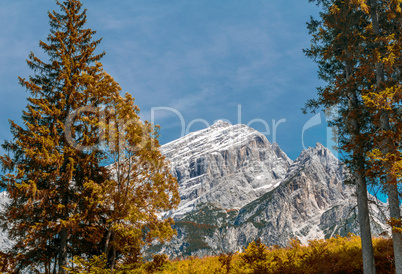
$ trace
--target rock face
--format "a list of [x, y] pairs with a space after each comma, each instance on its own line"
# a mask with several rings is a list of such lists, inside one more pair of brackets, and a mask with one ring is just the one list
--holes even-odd
[[[341, 164], [326, 147], [319, 144], [302, 152], [294, 162], [275, 144], [271, 144], [264, 135], [244, 125], [231, 125], [220, 120], [209, 128], [189, 134], [177, 140], [162, 146], [162, 151], [170, 162], [172, 172], [178, 179], [181, 202], [177, 210], [165, 213], [165, 217], [170, 216], [176, 220], [177, 237], [165, 245], [156, 244], [146, 251], [150, 253], [164, 253], [174, 257], [190, 255], [200, 256], [239, 251], [252, 241], [259, 238], [264, 244], [285, 246], [291, 238], [297, 238], [304, 244], [310, 239], [325, 238], [337, 235], [345, 235], [349, 232], [358, 233], [356, 201], [353, 188], [344, 184], [346, 172]], [[386, 230], [385, 219], [378, 208], [372, 207], [372, 234], [378, 234]], [[10, 246], [10, 242], [4, 233], [0, 232], [0, 250]], [[0, 193], [0, 207], [8, 198]], [[378, 201], [380, 207], [385, 205]]]
[[[0, 251], [6, 251], [12, 248], [13, 242], [9, 239], [7, 231], [0, 229]], [[9, 199], [6, 193], [7, 192], [1, 192], [0, 195], [0, 214], [3, 214], [3, 210], [5, 206], [9, 201]]]
[[231, 125], [220, 120], [207, 129], [191, 133], [184, 137], [162, 146], [162, 151], [171, 163], [173, 173], [178, 179], [181, 202], [178, 210], [169, 213], [177, 219], [190, 212], [199, 204], [210, 203], [218, 207], [230, 209], [238, 209], [263, 195], [277, 186], [285, 178], [288, 169], [292, 162], [282, 150], [275, 144], [270, 144], [264, 135], [244, 125]]

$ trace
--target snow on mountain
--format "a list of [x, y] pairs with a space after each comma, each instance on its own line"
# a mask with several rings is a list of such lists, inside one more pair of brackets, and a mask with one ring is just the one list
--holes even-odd
[[160, 148], [171, 164], [172, 172], [178, 179], [181, 202], [178, 209], [174, 212], [170, 212], [170, 216], [177, 218], [193, 210], [197, 205], [205, 203], [212, 203], [216, 206], [231, 209], [238, 209], [276, 187], [286, 177], [288, 167], [293, 163], [284, 152], [275, 144], [271, 144], [263, 134], [245, 125], [233, 125], [222, 121], [218, 121], [207, 129], [191, 133], [179, 139], [164, 145]]

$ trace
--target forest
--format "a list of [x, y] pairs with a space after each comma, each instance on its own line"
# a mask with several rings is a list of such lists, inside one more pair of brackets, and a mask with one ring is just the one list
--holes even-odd
[[[318, 65], [318, 76], [326, 85], [317, 88], [317, 96], [306, 103], [303, 113], [325, 111], [336, 134], [338, 149], [350, 173], [347, 183], [355, 185], [360, 236], [337, 237], [324, 240], [311, 240], [308, 245], [303, 245], [296, 239], [290, 241], [288, 247], [267, 247], [258, 239], [248, 245], [243, 252], [220, 254], [212, 257], [169, 260], [166, 255], [156, 254], [151, 261], [144, 261], [143, 248], [156, 242], [163, 243], [175, 236], [172, 218], [160, 218], [161, 214], [177, 207], [180, 202], [177, 179], [170, 173], [169, 164], [160, 150], [159, 127], [141, 119], [140, 110], [131, 94], [122, 92], [120, 85], [105, 71], [100, 61], [106, 53], [96, 51], [102, 39], [94, 39], [95, 31], [86, 27], [87, 15], [80, 0], [56, 1], [59, 11], [48, 11], [50, 31], [46, 40], [39, 43], [46, 56], [46, 60], [31, 52], [26, 62], [33, 74], [27, 79], [20, 77], [18, 83], [28, 91], [28, 103], [22, 113], [22, 125], [10, 120], [11, 139], [1, 144], [5, 154], [0, 157], [1, 168], [0, 187], [5, 189], [10, 200], [0, 218], [0, 225], [16, 243], [11, 251], [0, 253], [0, 271], [9, 273], [176, 273], [402, 273], [402, 224], [400, 208], [400, 182], [402, 175], [402, 36], [402, 0], [308, 0], [320, 8], [319, 18], [311, 18], [307, 25], [312, 45], [302, 51]], [[371, 236], [368, 188], [374, 186], [388, 197], [390, 238]]]

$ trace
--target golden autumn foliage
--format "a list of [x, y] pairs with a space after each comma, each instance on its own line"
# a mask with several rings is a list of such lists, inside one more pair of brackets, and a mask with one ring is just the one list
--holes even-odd
[[364, 35], [366, 51], [361, 53], [365, 57], [359, 65], [364, 70], [371, 73], [367, 75], [370, 84], [361, 90], [364, 105], [368, 108], [371, 121], [371, 130], [367, 136], [372, 144], [372, 149], [367, 154], [369, 166], [365, 173], [382, 185], [382, 190], [387, 194], [388, 200], [393, 241], [396, 272], [402, 273], [402, 233], [400, 203], [400, 185], [402, 161], [402, 111], [401, 107], [402, 99], [402, 14], [401, 10], [402, 1], [398, 0], [387, 1], [377, 0], [367, 1], [369, 9], [364, 11], [369, 17], [369, 24]]
[[127, 262], [136, 262], [142, 245], [149, 244], [156, 239], [162, 242], [170, 239], [175, 233], [171, 226], [173, 222], [172, 218], [160, 219], [158, 215], [171, 209], [178, 205], [179, 201], [177, 180], [171, 174], [164, 157], [159, 150], [159, 144], [157, 140], [157, 128], [146, 122], [141, 122], [138, 115], [139, 109], [134, 103], [134, 99], [127, 93], [125, 97], [115, 96], [111, 102], [104, 104], [103, 123], [100, 127], [104, 130], [102, 141], [106, 155], [114, 163], [108, 166], [111, 175], [104, 190], [103, 208], [106, 215], [105, 221], [106, 231], [105, 243], [103, 252], [107, 255], [108, 266], [113, 269], [117, 260]]
[[[368, 154], [371, 164], [370, 174], [379, 177], [390, 174], [394, 183], [400, 180], [401, 174], [402, 159], [401, 148], [402, 128], [401, 111], [400, 106], [402, 102], [402, 37], [401, 33], [402, 23], [402, 13], [401, 11], [402, 1], [398, 0], [392, 1], [378, 1], [376, 7], [378, 11], [378, 30], [371, 23], [367, 28], [366, 40], [370, 42], [372, 46], [370, 51], [367, 52], [366, 61], [361, 63], [361, 66], [373, 72], [373, 64], [377, 64], [377, 68], [381, 73], [371, 85], [362, 90], [362, 96], [364, 103], [370, 110], [372, 117], [373, 124], [378, 130], [372, 131], [370, 137], [373, 141], [373, 150]], [[384, 129], [381, 122], [385, 118], [381, 118], [386, 113], [388, 128]], [[369, 9], [366, 13], [370, 13]]]
[[318, 88], [318, 99], [310, 100], [305, 107], [314, 110], [321, 108], [337, 109], [335, 118], [328, 123], [336, 127], [338, 149], [343, 152], [343, 160], [351, 172], [350, 181], [356, 182], [360, 230], [362, 234], [362, 240], [366, 239], [363, 250], [363, 255], [370, 263], [365, 264], [367, 273], [374, 273], [370, 239], [370, 226], [367, 207], [366, 184], [373, 185], [387, 194], [390, 207], [390, 213], [395, 249], [396, 267], [398, 272], [402, 272], [402, 236], [400, 226], [400, 188], [402, 149], [402, 108], [402, 72], [402, 41], [401, 37], [402, 21], [402, 1], [398, 0], [387, 1], [379, 0], [333, 0], [329, 1], [317, 0], [309, 0], [322, 7], [319, 20], [311, 19], [308, 28], [312, 37], [312, 46], [304, 52], [319, 65], [319, 77], [326, 82], [326, 86]]
[[[358, 236], [350, 235], [346, 237], [337, 237], [324, 240], [311, 240], [308, 245], [301, 245], [299, 241], [295, 240], [290, 241], [288, 247], [283, 248], [277, 247], [268, 247], [262, 244], [258, 240], [249, 244], [243, 252], [239, 253], [216, 256], [209, 256], [202, 258], [190, 257], [185, 259], [168, 261], [165, 255], [156, 255], [152, 261], [130, 266], [118, 265], [115, 274], [132, 273], [175, 273], [179, 274], [198, 273], [259, 273], [263, 274], [276, 273], [362, 273], [363, 265], [361, 254], [361, 242]], [[392, 240], [387, 238], [374, 238], [373, 242], [377, 273], [394, 273]], [[77, 258], [75, 262], [75, 270], [69, 268], [69, 273], [103, 273], [102, 260], [86, 262]]]
[[[34, 74], [27, 79], [20, 78], [20, 84], [29, 91], [28, 104], [22, 115], [23, 126], [10, 121], [13, 139], [2, 144], [7, 154], [0, 156], [0, 164], [6, 174], [1, 176], [0, 187], [5, 187], [10, 201], [6, 207], [4, 216], [0, 216], [0, 223], [15, 243], [9, 254], [2, 254], [2, 261], [15, 262], [13, 271], [43, 271], [47, 273], [63, 273], [69, 259], [76, 255], [97, 262], [104, 252], [107, 268], [112, 270], [116, 261], [134, 262], [138, 259], [142, 246], [154, 240], [167, 241], [174, 233], [171, 219], [160, 220], [158, 213], [170, 210], [179, 203], [177, 180], [169, 173], [167, 162], [159, 150], [157, 127], [139, 119], [139, 110], [130, 94], [122, 96], [119, 84], [103, 70], [100, 60], [105, 53], [96, 54], [96, 48], [101, 40], [93, 40], [94, 30], [84, 28], [86, 21], [86, 11], [79, 0], [65, 0], [57, 3], [61, 12], [48, 12], [51, 29], [46, 42], [41, 41], [40, 46], [48, 56], [48, 61], [43, 61], [31, 53], [27, 62]], [[106, 166], [104, 161], [113, 162], [112, 166]]]
[[1, 185], [6, 189], [11, 202], [7, 205], [5, 214], [1, 219], [1, 223], [15, 243], [10, 255], [16, 260], [17, 269], [34, 269], [43, 267], [49, 274], [53, 266], [66, 264], [68, 254], [72, 252], [88, 252], [96, 242], [102, 238], [102, 232], [98, 228], [99, 208], [93, 206], [94, 201], [87, 199], [95, 194], [107, 175], [107, 170], [101, 166], [99, 160], [103, 157], [101, 152], [96, 150], [84, 151], [71, 145], [71, 141], [88, 145], [95, 143], [98, 135], [82, 117], [75, 118], [76, 125], [68, 126], [67, 120], [71, 113], [84, 106], [97, 104], [102, 96], [86, 86], [85, 81], [88, 77], [100, 79], [97, 84], [101, 85], [108, 80], [103, 77], [101, 65], [97, 62], [104, 54], [95, 54], [95, 50], [100, 41], [92, 38], [95, 32], [83, 27], [86, 22], [86, 12], [81, 10], [82, 4], [78, 1], [64, 1], [63, 3], [57, 2], [61, 12], [48, 12], [51, 30], [46, 42], [41, 41], [40, 46], [49, 57], [49, 61], [41, 61], [32, 51], [27, 61], [28, 65], [35, 73], [27, 79], [20, 77], [20, 84], [29, 91], [28, 104], [22, 115], [23, 126], [10, 121], [13, 139], [4, 143], [3, 147], [7, 154], [0, 156], [2, 168], [6, 173], [1, 179]]
[[366, 155], [372, 148], [372, 142], [368, 137], [372, 129], [370, 111], [364, 104], [361, 91], [371, 85], [374, 78], [374, 71], [360, 65], [366, 61], [367, 43], [365, 35], [370, 26], [369, 17], [364, 11], [367, 7], [363, 5], [366, 1], [340, 0], [327, 1], [317, 0], [309, 0], [317, 3], [322, 9], [319, 20], [312, 18], [308, 24], [309, 32], [312, 36], [310, 48], [304, 50], [307, 56], [311, 58], [318, 64], [319, 70], [318, 75], [327, 85], [317, 88], [318, 98], [307, 101], [306, 108], [315, 111], [321, 108], [325, 109], [330, 114], [329, 125], [333, 127], [335, 133], [337, 148], [341, 151], [342, 159], [349, 171], [346, 182], [352, 183], [356, 186], [356, 190], [359, 224], [362, 243], [362, 256], [365, 263], [365, 273], [375, 273], [375, 266], [370, 227], [367, 188], [367, 184], [375, 183], [376, 179], [368, 176], [366, 172], [369, 167], [369, 162]]

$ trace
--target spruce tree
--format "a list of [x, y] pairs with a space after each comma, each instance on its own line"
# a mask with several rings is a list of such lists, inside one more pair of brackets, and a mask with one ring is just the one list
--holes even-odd
[[[341, 114], [343, 121], [349, 121], [352, 127], [345, 132], [347, 137], [341, 147], [353, 161], [348, 163], [356, 163], [348, 167], [358, 167], [360, 162], [360, 168], [352, 170], [356, 176], [363, 175], [369, 182], [381, 185], [388, 196], [392, 230], [396, 272], [402, 273], [402, 227], [398, 186], [400, 182], [402, 161], [401, 146], [402, 113], [400, 108], [402, 99], [401, 78], [401, 63], [402, 41], [401, 37], [402, 19], [402, 4], [400, 0], [391, 1], [369, 0], [351, 0], [347, 1], [317, 1], [328, 8], [321, 14], [322, 18], [332, 18], [332, 20], [323, 20], [321, 27], [318, 21], [313, 21], [310, 25], [315, 32], [314, 46], [307, 52], [310, 57], [318, 58], [322, 75], [332, 85], [321, 91], [318, 100], [312, 100], [308, 106], [316, 107], [320, 105], [329, 106], [340, 103], [343, 94], [330, 91], [342, 90], [346, 85], [342, 85], [341, 79], [346, 78], [346, 84], [353, 88], [349, 96], [348, 115]], [[353, 7], [352, 14], [348, 23], [341, 24], [341, 19], [345, 14], [345, 7]], [[342, 61], [339, 67], [344, 69], [344, 73], [330, 70], [332, 60]], [[341, 130], [348, 128], [346, 123], [337, 123]], [[339, 26], [350, 26], [341, 32]], [[366, 261], [364, 261], [365, 272], [369, 272]], [[343, 47], [335, 41], [344, 41]], [[362, 233], [363, 255], [365, 248]], [[329, 101], [327, 95], [334, 95]], [[359, 217], [360, 226], [362, 230], [362, 221]], [[353, 152], [360, 150], [359, 155]]]
[[[101, 59], [104, 53], [96, 54], [95, 49], [101, 40], [93, 40], [94, 31], [83, 28], [86, 21], [86, 11], [81, 11], [82, 4], [76, 0], [57, 2], [62, 12], [49, 12], [51, 30], [46, 42], [40, 41], [40, 46], [49, 56], [49, 61], [42, 61], [31, 52], [27, 61], [28, 65], [36, 74], [28, 79], [20, 78], [20, 82], [30, 93], [27, 107], [22, 116], [25, 125], [20, 126], [10, 120], [13, 139], [4, 143], [3, 148], [9, 153], [1, 157], [3, 169], [12, 172], [2, 177], [2, 185], [6, 187], [11, 201], [4, 217], [3, 226], [7, 227], [16, 244], [13, 250], [17, 259], [19, 268], [43, 266], [48, 274], [52, 267], [63, 273], [62, 267], [66, 265], [72, 236], [78, 233], [82, 233], [81, 226], [93, 216], [91, 210], [86, 210], [85, 197], [91, 195], [92, 190], [90, 184], [103, 179], [107, 170], [99, 165], [100, 152], [96, 150], [90, 151], [78, 150], [69, 144], [64, 124], [71, 112], [83, 106], [97, 103], [97, 97], [83, 83], [86, 77], [94, 77], [101, 72], [101, 66], [95, 62]], [[97, 133], [89, 131], [84, 122], [74, 128], [70, 135], [77, 141], [89, 144], [97, 140]]]
[[371, 167], [369, 175], [379, 181], [383, 186], [384, 191], [388, 196], [388, 200], [391, 220], [393, 245], [396, 269], [396, 273], [402, 273], [402, 225], [400, 207], [400, 194], [398, 188], [402, 172], [402, 119], [401, 105], [402, 101], [402, 38], [401, 32], [402, 26], [402, 1], [398, 0], [386, 1], [374, 0], [360, 1], [360, 7], [370, 18], [370, 23], [365, 36], [366, 43], [368, 48], [366, 57], [360, 64], [372, 78], [371, 84], [363, 92], [364, 103], [370, 110], [374, 126], [378, 129], [369, 134], [373, 142], [373, 148], [369, 155]]
[[318, 99], [311, 100], [306, 104], [306, 108], [317, 109], [321, 107], [328, 108], [336, 108], [337, 112], [329, 124], [337, 128], [338, 142], [338, 149], [345, 152], [343, 160], [350, 171], [349, 181], [355, 183], [356, 189], [358, 211], [364, 269], [364, 273], [375, 273], [375, 266], [370, 227], [367, 188], [367, 183], [372, 182], [365, 173], [368, 168], [367, 152], [371, 149], [371, 143], [368, 137], [372, 127], [368, 108], [363, 105], [362, 92], [370, 82], [365, 78], [365, 73], [360, 66], [361, 58], [364, 58], [365, 42], [362, 36], [369, 24], [367, 15], [359, 10], [359, 6], [348, 0], [344, 1], [319, 1], [313, 1], [322, 5], [323, 10], [320, 14], [321, 20], [312, 19], [308, 26], [310, 33], [313, 37], [311, 49], [305, 50], [306, 55], [314, 59], [319, 64], [319, 77], [327, 82], [327, 86], [318, 89]]
[[[120, 94], [121, 89], [111, 76], [104, 72], [100, 60], [105, 53], [96, 54], [96, 48], [101, 40], [93, 40], [94, 31], [84, 27], [86, 20], [86, 11], [79, 0], [68, 0], [57, 3], [61, 12], [49, 12], [51, 30], [46, 42], [40, 41], [40, 46], [49, 57], [45, 62], [31, 53], [27, 62], [35, 74], [28, 79], [20, 78], [20, 82], [29, 92], [28, 104], [22, 115], [23, 125], [10, 121], [13, 139], [4, 143], [3, 147], [7, 153], [0, 158], [2, 167], [7, 173], [1, 177], [1, 186], [6, 188], [11, 201], [6, 208], [5, 215], [1, 217], [1, 224], [16, 243], [10, 255], [14, 259], [17, 269], [31, 270], [40, 269], [48, 273], [65, 273], [64, 268], [74, 256], [90, 257], [105, 252], [112, 255], [109, 260], [112, 268], [116, 258], [128, 258], [140, 249], [146, 240], [169, 238], [173, 233], [170, 219], [161, 220], [156, 213], [167, 210], [178, 204], [177, 182], [168, 172], [168, 167], [158, 148], [154, 127], [139, 120], [138, 109], [130, 95], [123, 98]], [[101, 164], [111, 154], [124, 156], [123, 168], [111, 168]], [[113, 151], [110, 145], [115, 144], [112, 133], [115, 124], [124, 125], [117, 138], [120, 149], [123, 143], [131, 154], [119, 149]], [[109, 150], [102, 150], [101, 144], [109, 145]], [[109, 125], [114, 118], [116, 123]], [[131, 240], [125, 242], [124, 237]]]

